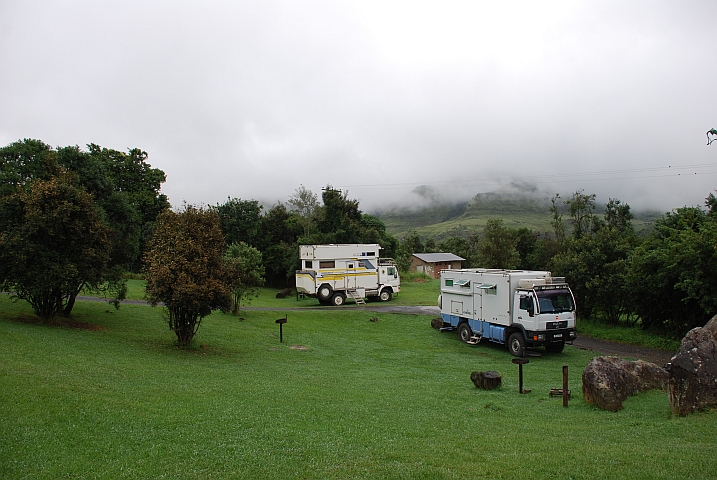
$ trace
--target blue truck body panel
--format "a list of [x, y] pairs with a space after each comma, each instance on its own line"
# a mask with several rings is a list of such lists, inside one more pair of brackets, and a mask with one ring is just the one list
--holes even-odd
[[459, 316], [442, 313], [441, 315], [444, 322], [451, 325], [453, 327], [457, 327], [461, 321], [466, 321], [474, 334], [480, 334], [484, 338], [496, 343], [505, 344], [506, 340], [505, 335], [505, 327], [500, 325], [496, 325], [489, 322], [478, 320], [464, 318]]

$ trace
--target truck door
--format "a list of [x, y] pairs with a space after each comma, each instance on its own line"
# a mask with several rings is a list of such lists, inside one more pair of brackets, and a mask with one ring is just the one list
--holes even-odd
[[347, 262], [347, 272], [345, 276], [346, 289], [353, 289], [357, 288], [357, 279], [356, 270], [358, 262], [354, 261], [349, 261], [351, 262]]
[[[467, 318], [473, 319], [477, 318], [474, 312], [474, 300], [471, 288], [471, 281], [467, 280], [459, 280], [454, 282], [453, 286], [458, 288], [460, 291], [459, 295], [461, 296], [460, 300], [456, 299], [456, 302], [460, 302], [462, 310], [461, 316]], [[451, 310], [454, 310], [453, 306]]]
[[537, 324], [535, 314], [535, 308], [534, 297], [532, 293], [524, 292], [515, 292], [514, 307], [513, 311], [515, 316], [512, 321], [514, 322], [522, 324], [526, 330], [534, 330], [537, 328]]
[[477, 281], [474, 288], [473, 302], [474, 318], [477, 319], [483, 320], [483, 289], [479, 288], [480, 285]]

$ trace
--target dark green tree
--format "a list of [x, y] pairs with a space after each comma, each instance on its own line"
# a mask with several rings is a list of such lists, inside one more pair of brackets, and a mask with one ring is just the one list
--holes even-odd
[[320, 211], [320, 215], [318, 223], [318, 227], [323, 239], [322, 243], [360, 243], [362, 212], [359, 208], [359, 201], [348, 198], [348, 192], [343, 192], [328, 185], [323, 191], [322, 196], [323, 204]]
[[171, 330], [176, 334], [179, 346], [184, 347], [188, 346], [197, 332], [203, 319], [214, 310], [228, 311], [231, 307], [231, 280], [224, 261], [226, 246], [216, 210], [185, 205], [181, 212], [166, 210], [160, 214], [145, 257], [145, 274], [147, 281], [147, 298], [153, 306], [164, 303], [167, 313], [166, 320]]
[[509, 227], [505, 226], [502, 219], [498, 218], [491, 218], [487, 220], [483, 235], [478, 246], [478, 262], [482, 268], [494, 268], [515, 269], [518, 265], [520, 261], [520, 255], [516, 247], [517, 241], [516, 237]]
[[285, 288], [293, 280], [295, 272], [298, 268], [298, 240], [304, 228], [302, 218], [294, 212], [289, 212], [283, 204], [279, 203], [270, 209], [261, 217], [260, 222], [257, 248], [261, 251], [266, 272], [265, 276], [268, 284]]
[[0, 196], [15, 193], [17, 187], [23, 187], [35, 179], [49, 179], [60, 174], [61, 168], [56, 151], [50, 146], [38, 140], [26, 139], [0, 148]]
[[574, 238], [579, 238], [589, 233], [593, 226], [594, 218], [595, 202], [596, 194], [584, 194], [582, 190], [577, 190], [570, 198], [564, 202], [568, 207], [570, 217], [572, 226], [572, 234]]
[[239, 242], [229, 246], [225, 254], [225, 262], [230, 280], [230, 284], [232, 297], [232, 303], [231, 312], [236, 315], [239, 311], [241, 305], [250, 303], [251, 299], [257, 296], [265, 282], [264, 276], [265, 270], [262, 261], [262, 255], [259, 250], [243, 242]]
[[221, 228], [225, 235], [227, 245], [240, 242], [244, 242], [250, 245], [254, 246], [259, 244], [258, 232], [259, 232], [262, 207], [257, 200], [243, 200], [239, 198], [229, 198], [224, 204], [218, 205], [215, 208], [219, 216]]
[[400, 240], [399, 245], [398, 252], [396, 259], [400, 271], [405, 272], [409, 271], [412, 261], [412, 255], [416, 253], [424, 253], [425, 249], [424, 245], [420, 237], [416, 231], [411, 230]]
[[70, 315], [77, 295], [85, 287], [98, 289], [105, 285], [110, 272], [111, 231], [102, 220], [101, 214], [92, 196], [79, 187], [74, 174], [64, 173], [47, 180], [35, 179], [22, 186], [17, 186], [14, 193], [5, 195], [0, 201], [0, 276], [5, 290], [14, 292], [17, 298], [28, 301], [37, 315], [44, 319], [49, 319], [59, 313]]
[[[586, 317], [595, 316], [610, 324], [616, 324], [622, 320], [629, 321], [632, 311], [630, 300], [631, 296], [628, 281], [628, 259], [638, 241], [633, 233], [629, 206], [611, 198], [605, 208], [606, 221], [596, 218], [587, 219], [590, 215], [583, 213], [581, 222], [574, 218], [575, 225], [582, 223], [583, 227], [579, 229], [579, 234], [565, 240], [562, 251], [552, 258], [551, 270], [557, 275], [565, 276], [575, 295], [580, 314]], [[575, 197], [582, 197], [583, 209], [589, 211], [591, 207], [584, 207], [590, 204], [591, 196], [583, 196], [578, 192]]]
[[102, 218], [112, 230], [111, 237], [112, 244], [111, 265], [128, 270], [137, 269], [141, 251], [158, 212], [169, 207], [168, 199], [158, 191], [165, 178], [164, 172], [153, 168], [146, 162], [147, 154], [138, 149], [131, 150], [127, 153], [102, 148], [93, 144], [88, 145], [89, 151], [85, 152], [76, 146], [54, 149], [38, 140], [27, 139], [9, 145], [0, 149], [0, 194], [12, 192], [16, 186], [22, 186], [35, 179], [48, 179], [64, 171], [75, 172], [78, 186], [91, 194], [102, 211]]
[[637, 247], [631, 258], [630, 271], [630, 286], [633, 293], [633, 305], [645, 328], [658, 328], [677, 337], [684, 335], [688, 330], [697, 326], [703, 326], [710, 317], [717, 313], [717, 244], [717, 225], [713, 216], [696, 207], [683, 207], [667, 213], [655, 223], [645, 242]]

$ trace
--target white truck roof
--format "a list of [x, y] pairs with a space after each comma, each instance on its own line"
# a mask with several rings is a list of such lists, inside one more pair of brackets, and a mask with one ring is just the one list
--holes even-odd
[[381, 248], [379, 244], [327, 244], [323, 245], [300, 245], [300, 260], [323, 260], [342, 259], [379, 258], [379, 253]]

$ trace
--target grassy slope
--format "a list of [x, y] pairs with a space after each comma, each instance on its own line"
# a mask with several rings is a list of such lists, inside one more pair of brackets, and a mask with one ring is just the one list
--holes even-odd
[[[415, 230], [423, 238], [434, 238], [438, 240], [457, 235], [465, 235], [482, 231], [489, 218], [502, 218], [506, 226], [513, 228], [529, 228], [538, 232], [552, 231], [549, 212], [550, 202], [548, 198], [538, 199], [513, 195], [503, 195], [488, 193], [476, 195], [470, 202], [453, 205], [436, 204], [420, 210], [394, 209], [375, 213], [386, 225], [388, 232], [401, 238], [411, 230]], [[637, 232], [648, 228], [660, 214], [655, 212], [635, 213], [633, 224]], [[596, 214], [603, 214], [602, 206], [596, 209]]]
[[[162, 323], [160, 309], [126, 304], [117, 312], [103, 303], [78, 302], [76, 319], [97, 326], [95, 330], [39, 325], [17, 320], [30, 312], [26, 305], [0, 298], [0, 478], [98, 477], [105, 478], [471, 478], [704, 478], [716, 470], [717, 412], [672, 419], [665, 393], [653, 392], [630, 398], [619, 413], [602, 412], [584, 403], [580, 391], [580, 374], [592, 355], [569, 346], [564, 353], [533, 359], [525, 368], [526, 395], [517, 394], [517, 369], [505, 349], [489, 345], [470, 347], [459, 342], [455, 335], [441, 334], [429, 327], [429, 316], [379, 314], [379, 322], [368, 322], [368, 315], [359, 311], [289, 312], [284, 344], [279, 344], [275, 312], [244, 311], [243, 320], [216, 314], [207, 318], [197, 338], [198, 349], [182, 352], [171, 345], [173, 336]], [[473, 370], [497, 370], [504, 375], [504, 387], [495, 391], [478, 391], [468, 380]], [[562, 365], [569, 365], [573, 398], [568, 409], [546, 395], [550, 388], [560, 386]], [[289, 348], [298, 345], [309, 347], [306, 351]]]

